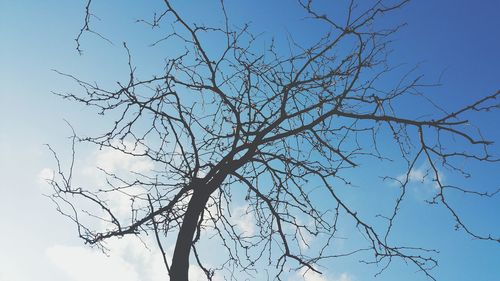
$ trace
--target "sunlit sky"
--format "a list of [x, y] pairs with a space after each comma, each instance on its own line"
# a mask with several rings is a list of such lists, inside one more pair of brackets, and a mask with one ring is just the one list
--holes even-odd
[[[74, 226], [65, 218], [57, 213], [53, 204], [41, 194], [49, 190], [43, 179], [54, 167], [54, 161], [44, 144], [50, 144], [61, 152], [64, 161], [69, 151], [68, 137], [71, 133], [64, 120], [68, 121], [80, 132], [96, 132], [105, 127], [93, 113], [84, 107], [64, 101], [51, 93], [76, 90], [74, 84], [51, 70], [56, 69], [89, 80], [113, 82], [126, 75], [126, 55], [120, 44], [125, 38], [146, 72], [161, 68], [164, 54], [177, 46], [147, 47], [157, 38], [147, 27], [133, 22], [137, 19], [150, 17], [154, 7], [161, 7], [164, 1], [119, 1], [95, 0], [95, 13], [101, 17], [101, 21], [95, 21], [95, 27], [112, 40], [113, 45], [91, 35], [84, 35], [82, 43], [84, 55], [77, 54], [74, 39], [82, 25], [84, 4], [82, 0], [60, 1], [18, 1], [0, 0], [0, 179], [0, 281], [29, 281], [33, 280], [70, 281], [97, 280], [148, 281], [166, 280], [158, 251], [145, 249], [141, 243], [131, 238], [110, 242], [110, 257], [86, 246], [78, 239]], [[416, 0], [385, 20], [389, 23], [409, 23], [393, 39], [391, 61], [394, 65], [403, 64], [408, 70], [419, 63], [418, 73], [424, 73], [428, 82], [440, 81], [443, 85], [428, 91], [438, 103], [452, 109], [494, 92], [500, 88], [500, 16], [500, 2], [495, 0], [468, 1], [464, 0]], [[406, 233], [408, 239], [418, 241], [419, 245], [439, 249], [439, 267], [431, 271], [438, 280], [467, 281], [471, 280], [494, 281], [500, 279], [500, 245], [491, 242], [475, 241], [460, 231], [454, 231], [452, 218], [437, 208], [422, 208], [421, 201], [432, 184], [425, 180], [420, 183], [417, 169], [402, 228], [416, 223], [422, 226], [422, 232]], [[230, 16], [238, 22], [252, 21], [252, 30], [269, 34], [288, 32], [296, 34], [307, 43], [309, 26], [299, 19], [304, 16], [292, 1], [230, 1]], [[398, 262], [376, 279], [377, 268], [363, 265], [356, 258], [323, 262], [324, 276], [307, 276], [309, 281], [426, 280], [414, 267]], [[457, 196], [454, 202], [463, 206], [463, 217], [479, 232], [500, 235], [500, 197], [480, 200]], [[99, 180], [91, 168], [98, 165], [117, 170], [149, 165], [140, 161], [108, 151], [87, 150], [80, 157], [81, 173], [90, 184]], [[494, 190], [500, 186], [497, 164], [487, 167], [467, 167], [478, 175], [470, 181], [478, 190]], [[499, 112], [475, 118], [475, 123], [481, 127], [486, 137], [500, 143]], [[210, 20], [210, 9], [201, 1], [183, 1], [178, 7], [189, 17]], [[245, 221], [244, 215], [240, 227], [252, 231], [251, 221]], [[390, 175], [397, 177], [402, 171], [389, 171]], [[301, 274], [293, 275], [290, 280], [301, 280]], [[375, 190], [367, 188], [367, 196], [376, 194]], [[194, 280], [198, 280], [200, 272], [193, 272]], [[368, 205], [359, 212], [370, 212]], [[499, 146], [492, 150], [500, 155]]]

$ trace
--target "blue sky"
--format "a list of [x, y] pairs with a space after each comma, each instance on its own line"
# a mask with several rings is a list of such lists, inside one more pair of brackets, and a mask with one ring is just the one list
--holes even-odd
[[[75, 50], [74, 40], [82, 23], [83, 1], [14, 1], [0, 0], [0, 175], [2, 179], [0, 203], [0, 281], [61, 280], [79, 281], [87, 279], [110, 280], [109, 270], [120, 271], [124, 280], [139, 281], [158, 280], [157, 252], [145, 251], [137, 242], [125, 240], [112, 242], [115, 254], [107, 258], [83, 246], [71, 224], [56, 212], [50, 201], [42, 195], [46, 187], [40, 179], [54, 165], [51, 156], [43, 144], [49, 143], [63, 153], [68, 149], [67, 137], [70, 132], [62, 119], [68, 120], [78, 131], [89, 133], [102, 130], [102, 120], [82, 106], [63, 101], [50, 92], [76, 90], [74, 84], [50, 70], [55, 69], [86, 79], [112, 83], [126, 74], [126, 56], [120, 42], [126, 39], [145, 75], [161, 68], [163, 54], [176, 50], [176, 46], [147, 47], [157, 37], [146, 27], [133, 23], [135, 19], [149, 16], [154, 7], [162, 7], [162, 1], [96, 1], [95, 11], [103, 20], [94, 22], [96, 28], [116, 43], [112, 45], [91, 35], [85, 35], [82, 42], [85, 53], [80, 57]], [[428, 90], [428, 94], [447, 108], [456, 108], [499, 89], [500, 41], [500, 2], [492, 0], [477, 1], [453, 0], [434, 1], [416, 0], [383, 21], [387, 24], [405, 22], [409, 24], [393, 37], [391, 64], [403, 64], [402, 72], [420, 63], [419, 73], [425, 74], [426, 81], [435, 82], [441, 77], [442, 86]], [[473, 240], [462, 232], [453, 230], [453, 222], [446, 212], [438, 208], [429, 208], [421, 202], [433, 188], [431, 182], [420, 183], [416, 172], [409, 199], [399, 222], [401, 240], [439, 249], [439, 267], [433, 271], [438, 280], [497, 280], [500, 275], [500, 245]], [[312, 24], [299, 20], [303, 15], [299, 9], [291, 8], [290, 1], [230, 1], [230, 15], [237, 21], [252, 21], [252, 30], [267, 37], [291, 32], [304, 42], [312, 41], [321, 29], [311, 32]], [[378, 269], [360, 264], [355, 260], [333, 260], [324, 264], [328, 279], [309, 279], [335, 281], [400, 280], [425, 280], [413, 267], [397, 263], [376, 280], [373, 276]], [[452, 201], [461, 207], [464, 218], [480, 232], [489, 231], [500, 236], [500, 197], [482, 201], [458, 195]], [[131, 165], [148, 165], [110, 152], [97, 152], [89, 148], [82, 148], [81, 168], [104, 163], [112, 169], [125, 169]], [[467, 167], [478, 175], [464, 183], [483, 190], [493, 190], [500, 186], [497, 165]], [[390, 183], [369, 182], [356, 176], [357, 171], [351, 171], [362, 188], [354, 199], [366, 213], [373, 207], [367, 199], [377, 195], [381, 188], [394, 189]], [[476, 117], [472, 120], [482, 128], [487, 138], [500, 142], [499, 112]], [[203, 1], [184, 2], [178, 7], [190, 17], [205, 19], [211, 10]], [[380, 171], [366, 167], [364, 171], [376, 177]], [[88, 181], [99, 180], [87, 171]], [[407, 110], [421, 110], [420, 105], [416, 105]], [[460, 180], [449, 174], [449, 181]], [[394, 169], [394, 177], [402, 172]], [[500, 154], [499, 145], [493, 151]]]

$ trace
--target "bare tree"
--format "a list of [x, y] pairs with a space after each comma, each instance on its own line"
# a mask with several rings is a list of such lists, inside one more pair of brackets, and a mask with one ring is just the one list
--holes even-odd
[[[500, 242], [498, 237], [478, 234], [465, 223], [447, 198], [449, 193], [461, 192], [476, 196], [490, 196], [494, 194], [443, 183], [441, 169], [467, 174], [458, 163], [463, 159], [485, 162], [499, 161], [487, 152], [490, 144], [467, 119], [471, 114], [498, 109], [498, 92], [483, 97], [471, 104], [451, 111], [433, 105], [422, 91], [427, 85], [409, 72], [389, 87], [382, 81], [384, 76], [395, 71], [386, 61], [388, 38], [400, 28], [383, 29], [376, 24], [378, 18], [403, 6], [407, 1], [392, 3], [374, 1], [368, 6], [350, 1], [339, 6], [346, 8], [343, 18], [336, 18], [317, 10], [311, 0], [298, 1], [307, 18], [330, 30], [310, 46], [302, 46], [290, 35], [286, 52], [273, 41], [263, 48], [259, 37], [252, 34], [248, 25], [234, 27], [221, 0], [221, 27], [188, 22], [169, 0], [164, 0], [164, 8], [150, 20], [139, 20], [164, 34], [154, 44], [177, 43], [181, 53], [166, 58], [164, 72], [148, 78], [138, 78], [129, 48], [124, 44], [128, 56], [129, 76], [112, 90], [64, 73], [81, 86], [83, 92], [60, 94], [63, 98], [97, 108], [100, 114], [112, 116], [115, 120], [104, 134], [96, 136], [73, 136], [73, 143], [85, 142], [151, 160], [156, 165], [152, 173], [133, 173], [123, 176], [102, 170], [108, 178], [106, 187], [83, 188], [72, 182], [73, 164], [66, 170], [55, 154], [59, 166], [57, 176], [51, 182], [55, 192], [51, 197], [60, 211], [75, 222], [80, 237], [88, 244], [106, 247], [103, 243], [107, 238], [154, 233], [171, 280], [187, 281], [190, 256], [203, 270], [210, 281], [216, 270], [239, 270], [250, 275], [260, 261], [275, 269], [273, 277], [279, 280], [290, 265], [318, 272], [318, 262], [368, 251], [372, 258], [363, 262], [381, 264], [384, 271], [395, 258], [411, 263], [433, 280], [430, 270], [437, 265], [433, 251], [419, 246], [402, 246], [392, 240], [390, 234], [403, 201], [416, 163], [427, 162], [429, 175], [438, 188], [428, 204], [438, 204], [448, 210], [457, 227], [476, 239]], [[379, 159], [382, 163], [393, 159], [386, 147], [398, 147], [397, 160], [404, 160], [406, 175], [398, 178], [389, 173], [379, 176], [399, 182], [399, 193], [388, 215], [363, 213], [342, 196], [342, 190], [351, 183], [350, 170], [358, 167], [367, 159]], [[352, 221], [365, 239], [367, 245], [351, 252], [335, 253], [329, 247], [337, 237], [339, 219]], [[219, 268], [208, 268], [199, 254], [198, 242], [209, 229], [216, 234], [227, 259]], [[241, 232], [231, 220], [230, 202], [235, 194], [244, 194], [249, 207], [246, 211], [255, 217], [258, 230], [250, 235]], [[119, 218], [106, 199], [115, 194], [125, 195], [131, 198], [130, 217], [126, 220]], [[433, 114], [414, 118], [401, 103], [409, 100], [425, 101]], [[76, 40], [77, 50], [81, 52], [81, 37], [88, 32], [104, 37], [92, 29], [92, 0], [87, 0], [84, 24]], [[301, 247], [308, 235], [318, 237], [322, 244], [312, 255]], [[177, 236], [172, 261], [167, 260], [162, 244], [163, 238]], [[88, 217], [108, 222], [106, 230], [96, 229], [86, 222]], [[329, 196], [327, 204], [319, 204], [314, 194], [318, 190]], [[214, 37], [220, 42], [216, 50], [209, 43]], [[376, 215], [382, 222], [375, 225], [369, 218]], [[128, 191], [139, 186], [144, 191], [137, 194]]]

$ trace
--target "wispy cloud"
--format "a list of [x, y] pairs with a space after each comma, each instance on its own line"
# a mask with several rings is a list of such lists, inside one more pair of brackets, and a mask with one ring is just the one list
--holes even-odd
[[423, 183], [429, 176], [425, 168], [415, 168], [411, 170], [409, 174], [405, 173], [398, 176], [397, 175], [397, 180], [401, 182], [405, 182], [407, 176], [409, 182], [421, 182]]
[[356, 281], [356, 279], [351, 274], [347, 273], [343, 273], [337, 276], [326, 273], [320, 274], [315, 272], [311, 270], [307, 270], [307, 268], [302, 268], [302, 269], [298, 271], [295, 275], [288, 279], [288, 281], [300, 281], [298, 280], [305, 281]]
[[[409, 184], [413, 184], [418, 183], [426, 186], [430, 186], [435, 188], [439, 188], [439, 185], [436, 179], [435, 172], [426, 165], [421, 166], [416, 168], [411, 169], [409, 173], [406, 172], [399, 175], [394, 179], [396, 179], [395, 184], [399, 185], [399, 184], [405, 183], [407, 179]], [[442, 172], [438, 171], [438, 176], [441, 183], [445, 180], [445, 176]]]
[[[137, 157], [112, 148], [105, 148], [95, 152], [93, 161], [95, 166], [99, 167], [111, 173], [119, 171], [135, 171], [133, 172], [143, 173], [151, 171], [154, 167], [154, 163], [150, 160], [144, 157]], [[129, 153], [142, 154], [146, 150], [145, 146], [136, 146], [129, 142], [125, 141], [122, 143], [113, 143], [114, 146], [119, 147]]]
[[54, 265], [66, 273], [70, 281], [106, 280], [136, 281], [140, 281], [139, 276], [132, 265], [119, 256], [114, 255], [107, 257], [103, 254], [91, 249], [81, 247], [57, 245], [47, 249], [46, 254]]
[[255, 232], [255, 218], [253, 214], [254, 213], [249, 212], [249, 206], [247, 203], [246, 205], [240, 206], [235, 208], [233, 212], [232, 217], [233, 221], [235, 222], [238, 229], [246, 236], [250, 236], [254, 234]]
[[349, 273], [343, 273], [336, 279], [333, 280], [338, 281], [355, 281], [355, 280], [353, 276], [348, 274]]
[[55, 171], [53, 169], [47, 168], [43, 168], [37, 175], [36, 180], [37, 184], [43, 194], [48, 194], [53, 191], [52, 190], [50, 186], [49, 181], [53, 180], [55, 175]]

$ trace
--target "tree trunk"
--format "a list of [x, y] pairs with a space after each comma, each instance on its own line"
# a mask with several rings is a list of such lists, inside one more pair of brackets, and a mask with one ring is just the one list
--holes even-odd
[[170, 281], [188, 281], [189, 259], [193, 238], [199, 218], [208, 200], [210, 193], [205, 189], [198, 187], [194, 191], [193, 195], [188, 204], [188, 207], [183, 220], [182, 225], [179, 231], [175, 247], [170, 270]]

